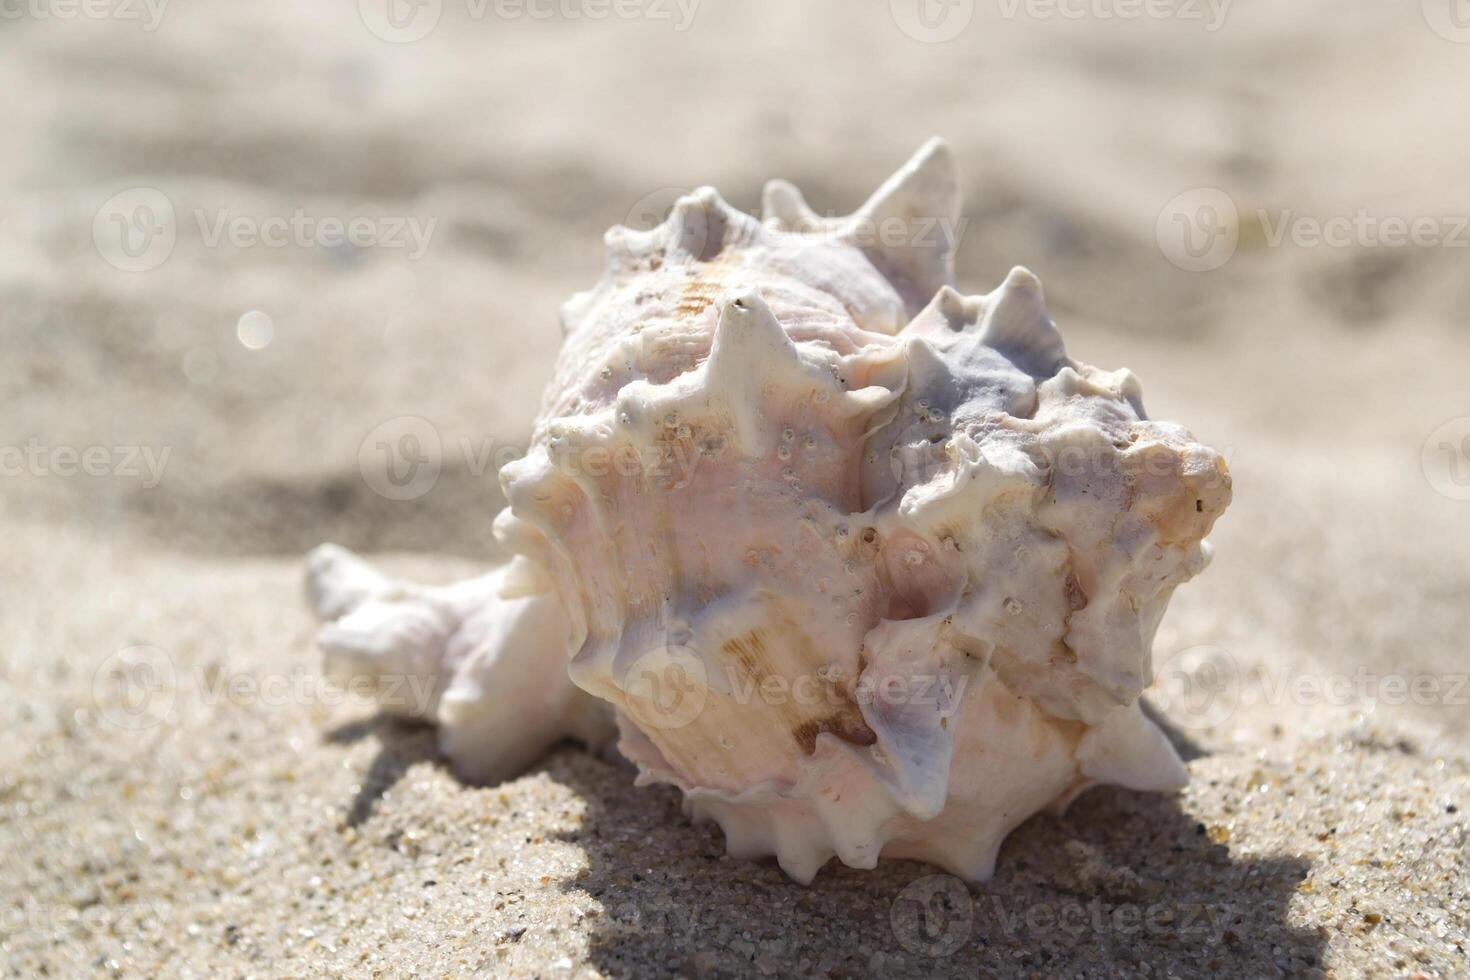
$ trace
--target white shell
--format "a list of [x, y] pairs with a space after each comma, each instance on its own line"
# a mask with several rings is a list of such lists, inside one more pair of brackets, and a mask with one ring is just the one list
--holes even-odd
[[[1205, 566], [1204, 537], [1231, 497], [1224, 461], [1177, 426], [1147, 421], [1135, 377], [1084, 366], [1068, 358], [1034, 276], [1019, 267], [991, 294], [966, 298], [952, 288], [952, 251], [959, 223], [958, 183], [947, 147], [933, 140], [851, 218], [821, 219], [782, 181], [767, 186], [763, 222], [733, 209], [708, 187], [679, 200], [665, 224], [651, 231], [611, 230], [604, 279], [563, 308], [566, 340], [527, 455], [500, 473], [510, 508], [497, 519], [497, 535], [519, 555], [511, 569], [447, 592], [377, 582], [339, 549], [314, 556], [317, 607], [337, 622], [322, 631], [329, 658], [348, 674], [393, 670], [444, 677], [443, 696], [420, 712], [440, 722], [444, 751], [461, 771], [486, 778], [512, 773], [564, 733], [595, 742], [607, 732], [592, 695], [614, 707], [621, 749], [647, 781], [679, 785], [694, 813], [720, 822], [733, 856], [775, 855], [789, 875], [806, 883], [830, 857], [870, 869], [881, 856], [924, 859], [972, 881], [989, 878], [1004, 835], [1035, 812], [1101, 782], [1159, 791], [1183, 785], [1185, 768], [1137, 702], [1151, 678], [1150, 643], [1172, 590]], [[511, 577], [525, 598], [502, 598]]]

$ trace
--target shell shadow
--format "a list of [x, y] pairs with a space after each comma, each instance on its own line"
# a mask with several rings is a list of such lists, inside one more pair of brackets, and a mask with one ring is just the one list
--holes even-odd
[[324, 733], [323, 741], [340, 745], [351, 744], [372, 736], [379, 742], [379, 749], [347, 810], [344, 821], [347, 826], [358, 827], [370, 818], [382, 798], [407, 772], [414, 764], [425, 761], [438, 763], [442, 761], [436, 748], [435, 731], [432, 726], [380, 714], [348, 722]]
[[591, 964], [608, 977], [739, 976], [1013, 976], [1222, 975], [1234, 976], [1301, 975], [1320, 967], [1326, 936], [1288, 924], [1286, 911], [1311, 862], [1288, 855], [1255, 858], [1234, 854], [1173, 797], [1103, 787], [1084, 795], [1065, 817], [1036, 816], [1010, 835], [992, 881], [969, 887], [925, 864], [884, 860], [875, 871], [856, 871], [831, 861], [809, 888], [794, 884], [772, 863], [727, 859], [718, 827], [690, 825], [677, 793], [667, 788], [636, 789], [627, 771], [577, 751], [560, 751], [537, 767], [587, 801], [581, 828], [559, 837], [585, 851], [589, 870], [562, 887], [590, 895], [603, 906], [587, 943]]
[[1143, 714], [1162, 731], [1182, 760], [1187, 763], [1211, 754], [1178, 726], [1165, 714], [1152, 705], [1148, 698], [1144, 696], [1139, 702]]

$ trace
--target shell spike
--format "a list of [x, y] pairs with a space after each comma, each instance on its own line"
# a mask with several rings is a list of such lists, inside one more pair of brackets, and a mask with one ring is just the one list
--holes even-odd
[[819, 870], [835, 855], [835, 851], [826, 843], [826, 836], [819, 825], [812, 824], [809, 818], [780, 814], [773, 817], [772, 828], [777, 862], [784, 872], [800, 884], [810, 885]]
[[957, 169], [950, 149], [942, 139], [934, 138], [923, 145], [910, 161], [885, 182], [847, 222], [846, 237], [859, 247], [902, 296], [910, 318], [928, 303], [940, 287], [954, 282], [954, 256], [961, 230], [960, 218], [961, 202]]
[[940, 313], [944, 316], [948, 326], [954, 330], [962, 330], [974, 326], [979, 318], [977, 304], [968, 299], [951, 286], [945, 284], [936, 295], [936, 303]]
[[807, 231], [821, 228], [827, 224], [807, 203], [797, 187], [785, 180], [773, 179], [765, 185], [762, 196], [762, 220], [784, 231]]
[[1158, 725], [1144, 714], [1137, 701], [1115, 713], [1103, 724], [1091, 729], [1079, 745], [1077, 756], [1082, 775], [1098, 781], [1115, 784], [1139, 791], [1165, 792], [1180, 789], [1187, 783], [1188, 773], [1176, 750]]
[[731, 207], [714, 188], [705, 186], [679, 198], [675, 203], [668, 218], [662, 227], [665, 245], [671, 252], [681, 252], [701, 262], [711, 261], [734, 242], [754, 239], [757, 225], [753, 219]]
[[1010, 357], [1033, 376], [1048, 377], [1054, 374], [1067, 358], [1060, 333], [1046, 310], [1043, 291], [1039, 279], [1026, 268], [1018, 266], [1013, 268], [1001, 286], [987, 297], [988, 312], [985, 318], [983, 338], [985, 343]]
[[980, 324], [985, 312], [985, 296], [966, 296], [950, 285], [940, 287], [933, 300], [920, 315], [927, 317], [937, 314], [950, 331], [961, 332], [974, 329]]
[[326, 543], [315, 548], [307, 557], [306, 589], [309, 602], [319, 617], [328, 620], [340, 618], [366, 602], [389, 591], [394, 583], [356, 554], [336, 544]]
[[709, 358], [711, 381], [730, 368], [739, 368], [735, 361], [754, 357], [776, 355], [783, 361], [799, 365], [799, 356], [794, 345], [758, 291], [751, 290], [727, 299], [722, 307]]
[[706, 383], [711, 397], [724, 403], [725, 410], [733, 421], [734, 437], [740, 450], [748, 455], [756, 455], [764, 450], [767, 437], [763, 429], [760, 400], [763, 387], [770, 382], [787, 379], [802, 373], [800, 354], [766, 303], [756, 291], [752, 290], [726, 299], [721, 310], [706, 368]]

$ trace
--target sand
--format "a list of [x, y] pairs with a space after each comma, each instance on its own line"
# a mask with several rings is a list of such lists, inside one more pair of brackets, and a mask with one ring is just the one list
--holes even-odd
[[[0, 532], [0, 961], [13, 976], [1195, 976], [1465, 976], [1470, 945], [1470, 687], [1470, 508], [1454, 471], [1423, 471], [1467, 414], [1469, 280], [1452, 219], [1470, 213], [1462, 107], [1470, 49], [1434, 31], [1422, 10], [1238, 1], [1217, 31], [1195, 21], [1044, 17], [977, 2], [965, 31], [946, 44], [915, 41], [883, 3], [699, 3], [687, 31], [660, 17], [594, 20], [576, 5], [545, 20], [450, 2], [426, 39], [393, 45], [372, 34], [353, 5], [280, 2], [167, 6], [153, 31], [141, 3], [63, 19], [63, 7], [14, 6], [0, 78], [8, 99], [0, 193]], [[501, 559], [489, 534], [497, 461], [522, 446], [557, 344], [556, 305], [597, 277], [603, 228], [667, 205], [672, 190], [710, 182], [748, 209], [768, 176], [795, 179], [820, 210], [849, 210], [924, 139], [946, 135], [965, 168], [968, 222], [958, 263], [963, 286], [987, 290], [1018, 262], [1039, 273], [1074, 356], [1140, 374], [1152, 414], [1182, 421], [1230, 457], [1237, 499], [1215, 532], [1216, 564], [1177, 595], [1156, 650], [1165, 686], [1150, 699], [1190, 761], [1191, 787], [1176, 798], [1097, 789], [1061, 818], [1037, 816], [1007, 841], [994, 881], [967, 890], [919, 863], [887, 862], [871, 873], [831, 865], [803, 888], [770, 865], [727, 860], [718, 829], [688, 824], [672, 792], [634, 789], [628, 770], [569, 745], [500, 787], [463, 786], [434, 756], [431, 731], [379, 720], [365, 700], [322, 683], [300, 586], [301, 554], [326, 539], [369, 553], [397, 572], [444, 582]], [[1214, 272], [1181, 271], [1155, 236], [1161, 210], [1181, 191], [1223, 188], [1241, 213], [1238, 252]], [[365, 439], [381, 424], [409, 414], [431, 422], [444, 458], [433, 490], [406, 502], [381, 497], [359, 467]], [[1359, 216], [1434, 220], [1440, 244], [1393, 248], [1359, 231], [1345, 247], [1271, 242], [1273, 226]], [[164, 259], [105, 248], [118, 193], [160, 192], [176, 213], [176, 240]], [[374, 215], [377, 241], [337, 246], [324, 222]]]

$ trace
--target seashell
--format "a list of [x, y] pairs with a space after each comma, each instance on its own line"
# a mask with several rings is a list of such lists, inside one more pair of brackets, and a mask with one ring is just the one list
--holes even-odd
[[463, 774], [487, 780], [513, 774], [563, 735], [601, 745], [616, 727], [618, 750], [639, 768], [639, 782], [677, 785], [694, 815], [719, 822], [734, 857], [774, 856], [791, 877], [807, 883], [830, 858], [871, 869], [881, 856], [925, 860], [974, 882], [990, 877], [1002, 839], [1029, 816], [1102, 782], [1158, 792], [1183, 786], [1187, 773], [1169, 742], [1140, 709], [1153, 637], [1173, 589], [1206, 566], [1205, 536], [1231, 497], [1225, 462], [1178, 426], [1148, 420], [1135, 376], [1088, 367], [1068, 357], [1035, 275], [1018, 267], [989, 295], [964, 296], [952, 287], [960, 186], [947, 146], [932, 140], [853, 216], [823, 219], [784, 181], [767, 185], [760, 221], [733, 208], [707, 187], [682, 198], [655, 230], [611, 229], [602, 281], [564, 305], [565, 344], [544, 397], [529, 454], [500, 471], [509, 507], [496, 520], [497, 537], [518, 556], [507, 568], [445, 590], [391, 583], [332, 545], [313, 553], [309, 577], [330, 668], [347, 676], [399, 673], [435, 678], [434, 697], [415, 712], [438, 723], [444, 753]]

